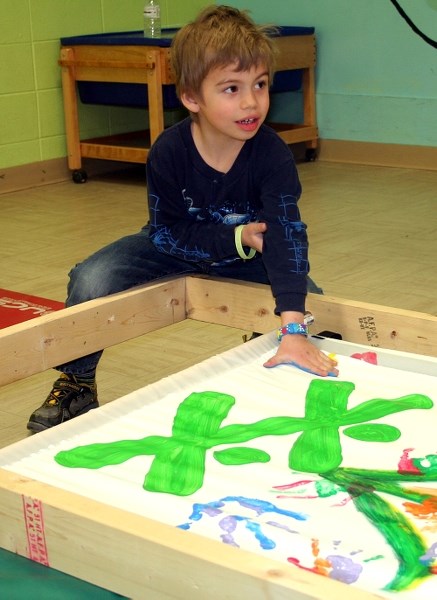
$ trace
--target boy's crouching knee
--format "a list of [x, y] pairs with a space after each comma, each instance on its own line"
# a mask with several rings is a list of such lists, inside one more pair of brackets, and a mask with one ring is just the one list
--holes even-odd
[[69, 275], [68, 296], [66, 305], [69, 306], [77, 304], [97, 298], [106, 296], [119, 291], [119, 286], [110, 268], [93, 263], [89, 265], [86, 261], [77, 265], [70, 271]]

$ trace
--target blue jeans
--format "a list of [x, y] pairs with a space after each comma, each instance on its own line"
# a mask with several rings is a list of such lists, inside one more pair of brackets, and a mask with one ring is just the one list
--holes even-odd
[[[101, 249], [73, 268], [69, 274], [70, 280], [68, 284], [66, 306], [70, 307], [90, 300], [119, 292], [170, 276], [193, 274], [201, 274], [247, 281], [270, 285], [260, 254], [250, 261], [236, 261], [223, 266], [214, 266], [205, 262], [189, 262], [158, 252], [149, 238], [149, 229], [146, 225], [142, 230], [137, 233], [122, 238]], [[65, 373], [76, 374], [90, 373], [95, 370], [102, 354], [103, 350], [58, 366], [57, 369]], [[323, 292], [308, 277], [308, 291], [316, 293]]]

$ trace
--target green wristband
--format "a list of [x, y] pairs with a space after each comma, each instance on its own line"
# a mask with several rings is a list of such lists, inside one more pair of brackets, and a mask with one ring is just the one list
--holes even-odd
[[240, 225], [235, 228], [235, 243], [236, 249], [240, 258], [244, 260], [249, 260], [254, 257], [256, 253], [255, 249], [251, 248], [248, 254], [246, 254], [243, 248], [241, 237], [242, 237], [242, 232], [244, 225]]

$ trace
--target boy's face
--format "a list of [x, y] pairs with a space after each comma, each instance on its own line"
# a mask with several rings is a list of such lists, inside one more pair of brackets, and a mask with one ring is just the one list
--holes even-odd
[[266, 118], [269, 107], [269, 89], [268, 72], [264, 66], [253, 67], [248, 71], [237, 71], [235, 64], [224, 67], [216, 68], [210, 71], [202, 84], [200, 96], [193, 99], [186, 98], [188, 105], [184, 102], [188, 109], [197, 114], [199, 127], [215, 135], [228, 137], [235, 140], [244, 141], [253, 137]]

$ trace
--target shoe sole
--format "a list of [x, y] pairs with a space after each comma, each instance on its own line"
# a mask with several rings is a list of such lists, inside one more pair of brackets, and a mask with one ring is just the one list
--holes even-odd
[[[68, 419], [67, 421], [63, 421], [59, 423], [51, 425], [47, 425], [36, 421], [29, 421], [27, 424], [27, 429], [33, 433], [38, 433], [56, 426], [61, 424], [62, 422], [66, 422], [72, 419]], [[71, 418], [76, 418], [81, 415], [85, 414], [91, 410], [99, 407], [99, 402], [94, 402], [87, 406], [80, 412]]]
[[27, 424], [27, 429], [32, 433], [37, 433], [50, 428], [40, 423], [34, 422], [29, 421]]

